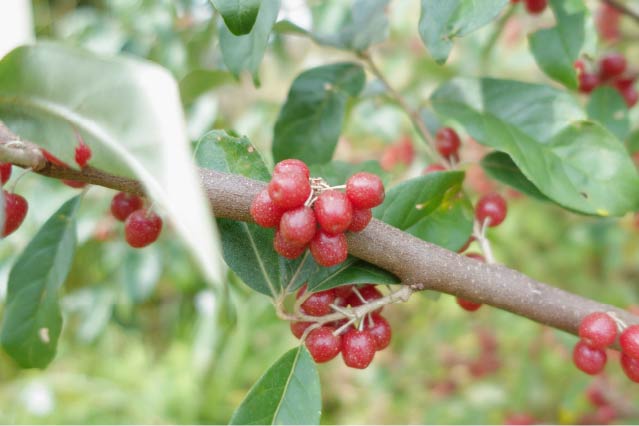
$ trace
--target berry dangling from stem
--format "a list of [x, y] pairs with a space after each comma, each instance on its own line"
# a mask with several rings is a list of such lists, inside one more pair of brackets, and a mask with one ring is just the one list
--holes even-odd
[[28, 211], [28, 203], [23, 197], [17, 194], [3, 191], [4, 201], [4, 224], [2, 228], [2, 238], [6, 237], [11, 234], [20, 227], [24, 220]]

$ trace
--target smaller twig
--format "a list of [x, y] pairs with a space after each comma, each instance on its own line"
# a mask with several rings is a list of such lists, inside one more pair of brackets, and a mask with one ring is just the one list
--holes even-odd
[[496, 263], [492, 250], [490, 243], [486, 235], [487, 228], [489, 218], [486, 218], [483, 224], [481, 224], [476, 220], [474, 221], [473, 228], [473, 235], [480, 246], [480, 248], [485, 258], [487, 263], [492, 264]]

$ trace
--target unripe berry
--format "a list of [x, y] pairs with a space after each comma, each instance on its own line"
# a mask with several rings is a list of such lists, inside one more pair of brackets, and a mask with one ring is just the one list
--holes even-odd
[[315, 214], [311, 208], [306, 206], [302, 206], [292, 210], [287, 211], [282, 215], [279, 226], [279, 231], [282, 237], [294, 244], [299, 245], [305, 245], [309, 243], [314, 236], [317, 229], [317, 224]]
[[321, 193], [317, 199], [313, 207], [317, 221], [323, 230], [332, 235], [343, 233], [348, 229], [352, 221], [353, 207], [347, 196], [343, 193], [335, 190], [328, 190]]
[[620, 362], [623, 370], [625, 374], [631, 381], [639, 383], [639, 359], [631, 357], [624, 353], [622, 353]]
[[348, 255], [346, 238], [343, 234], [331, 235], [322, 230], [318, 230], [310, 244], [310, 250], [313, 257], [320, 266], [329, 267], [337, 265], [345, 261]]
[[10, 178], [11, 176], [12, 168], [12, 164], [10, 163], [0, 163], [0, 186], [4, 185]]
[[135, 211], [128, 216], [125, 221], [125, 237], [130, 246], [136, 248], [142, 248], [156, 241], [161, 231], [163, 223], [162, 219], [152, 211], [143, 208]]
[[17, 194], [3, 191], [4, 201], [4, 224], [2, 233], [2, 237], [6, 237], [14, 232], [23, 222], [28, 210], [28, 203], [23, 197]]
[[274, 228], [278, 226], [285, 210], [275, 204], [270, 197], [268, 189], [263, 189], [253, 200], [250, 207], [250, 212], [253, 219], [260, 226], [267, 228]]
[[273, 244], [276, 252], [283, 257], [290, 259], [295, 259], [299, 257], [306, 249], [308, 245], [299, 245], [291, 242], [284, 238], [279, 231], [276, 231]]
[[604, 350], [591, 348], [584, 341], [579, 341], [575, 346], [573, 352], [573, 362], [579, 369], [587, 374], [592, 375], [600, 373], [604, 368], [607, 360], [607, 356]]
[[617, 333], [617, 327], [615, 321], [607, 314], [603, 312], [594, 312], [583, 318], [580, 324], [578, 333], [582, 340], [592, 348], [600, 349], [604, 349], [608, 346], [614, 343]]
[[619, 339], [622, 352], [632, 358], [639, 359], [639, 325], [630, 325], [622, 332]]
[[274, 174], [268, 186], [269, 197], [279, 207], [286, 210], [293, 209], [302, 206], [308, 198], [311, 193], [311, 188], [308, 178], [302, 173], [292, 171], [288, 173]]
[[507, 204], [503, 197], [495, 193], [488, 194], [481, 197], [478, 202], [475, 211], [475, 215], [479, 223], [483, 225], [486, 219], [488, 219], [488, 226], [493, 227], [497, 226], [503, 222], [507, 214]]
[[294, 321], [290, 323], [290, 328], [293, 335], [298, 339], [300, 339], [308, 327], [312, 325], [314, 323], [308, 322], [298, 321]]
[[[334, 289], [330, 289], [328, 290], [320, 291], [312, 294], [302, 303], [301, 307], [308, 315], [315, 316], [321, 316], [330, 314], [333, 311], [330, 305], [334, 303], [336, 298], [336, 293]], [[297, 298], [301, 297], [305, 290], [305, 286], [298, 291]]]
[[390, 343], [392, 335], [391, 327], [385, 318], [378, 314], [373, 313], [369, 318], [364, 318], [364, 327], [366, 331], [368, 331], [375, 341], [375, 347], [377, 351], [385, 349]]
[[353, 212], [351, 225], [349, 226], [348, 231], [353, 232], [359, 232], [366, 228], [372, 219], [372, 209], [354, 209]]
[[315, 362], [320, 363], [326, 362], [334, 358], [340, 352], [342, 345], [342, 336], [336, 336], [332, 333], [336, 330], [328, 326], [322, 326], [311, 331], [306, 338], [305, 344]]
[[481, 303], [478, 303], [457, 297], [456, 296], [456, 300], [457, 304], [465, 310], [471, 312], [478, 310], [482, 305]]
[[92, 152], [90, 147], [83, 142], [81, 140], [77, 146], [76, 145], [75, 152], [75, 160], [78, 165], [82, 168], [86, 167], [86, 166], [92, 155]]
[[342, 335], [342, 355], [345, 365], [352, 368], [361, 369], [365, 369], [372, 361], [376, 352], [375, 347], [375, 340], [368, 331], [360, 331], [354, 328], [350, 328]]
[[[373, 285], [369, 284], [356, 289], [359, 293], [359, 297], [355, 292], [355, 290], [353, 290], [351, 295], [346, 299], [346, 305], [349, 305], [354, 308], [363, 305], [365, 302], [368, 303], [383, 297], [382, 293]], [[383, 307], [380, 307], [373, 312], [378, 313], [382, 311]], [[365, 301], [363, 303], [362, 299]]]
[[355, 209], [368, 209], [373, 208], [379, 205], [384, 201], [385, 195], [384, 186], [382, 181], [377, 175], [366, 172], [360, 172], [351, 176], [346, 183], [346, 194]]
[[143, 206], [143, 200], [138, 196], [130, 194], [124, 192], [120, 192], [114, 196], [112, 200], [110, 209], [112, 214], [117, 220], [121, 221], [125, 221], [128, 216], [135, 211], [141, 209]]
[[606, 55], [601, 59], [599, 64], [600, 68], [600, 76], [602, 80], [607, 80], [607, 79], [621, 75], [625, 71], [627, 63], [625, 58], [622, 54], [616, 53], [611, 53]]
[[304, 175], [307, 180], [310, 176], [310, 172], [307, 166], [303, 161], [296, 159], [286, 159], [276, 164], [274, 168], [273, 175], [278, 174], [289, 174], [291, 173]]
[[527, 11], [531, 14], [539, 14], [543, 12], [546, 8], [547, 6], [547, 0], [525, 0], [525, 4]]
[[457, 154], [461, 144], [460, 138], [455, 130], [449, 127], [444, 127], [437, 131], [435, 138], [435, 146], [438, 151], [443, 157], [448, 158]]

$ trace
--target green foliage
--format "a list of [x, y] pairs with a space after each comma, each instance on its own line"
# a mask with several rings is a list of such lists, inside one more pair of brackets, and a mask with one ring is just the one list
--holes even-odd
[[591, 93], [587, 108], [589, 118], [602, 124], [622, 142], [628, 137], [630, 125], [628, 114], [628, 110], [623, 98], [616, 90], [610, 87], [603, 86], [597, 88]]
[[211, 0], [214, 6], [222, 16], [227, 27], [234, 35], [239, 36], [244, 35], [249, 33], [253, 27], [257, 18], [260, 7], [261, 0]]
[[480, 164], [488, 176], [510, 186], [523, 193], [539, 200], [545, 201], [549, 201], [547, 197], [540, 192], [526, 177], [512, 160], [509, 155], [503, 152], [493, 151], [482, 159]]

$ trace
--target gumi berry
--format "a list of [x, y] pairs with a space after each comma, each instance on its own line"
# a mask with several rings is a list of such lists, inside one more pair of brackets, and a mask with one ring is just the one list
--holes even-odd
[[0, 163], [0, 186], [4, 185], [10, 178], [11, 177], [12, 169], [12, 164], [10, 163]]
[[619, 53], [613, 52], [606, 54], [600, 58], [598, 62], [592, 64], [580, 59], [574, 62], [574, 67], [577, 71], [579, 83], [579, 91], [585, 94], [589, 94], [597, 87], [606, 85], [615, 89], [623, 98], [628, 108], [632, 108], [639, 100], [639, 93], [635, 88], [635, 83], [638, 75], [628, 70], [626, 57]]
[[147, 246], [157, 240], [161, 231], [163, 222], [161, 218], [152, 211], [144, 208], [142, 208], [135, 211], [128, 216], [125, 221], [125, 237], [127, 242], [131, 247], [140, 248]]
[[385, 195], [383, 183], [378, 176], [365, 172], [355, 173], [343, 186], [331, 187], [321, 178], [310, 177], [310, 171], [304, 162], [296, 159], [287, 159], [275, 164], [272, 178], [267, 187], [254, 198], [250, 207], [250, 213], [254, 221], [259, 225], [266, 228], [277, 228], [273, 242], [275, 251], [283, 257], [294, 260], [309, 249], [317, 264], [326, 267], [331, 267], [342, 263], [348, 257], [348, 248], [344, 232], [359, 232], [365, 229], [372, 219], [372, 209], [383, 202]]
[[11, 234], [20, 227], [26, 216], [28, 209], [28, 203], [23, 197], [17, 194], [3, 191], [4, 203], [4, 223], [2, 227], [2, 238], [6, 237]]

